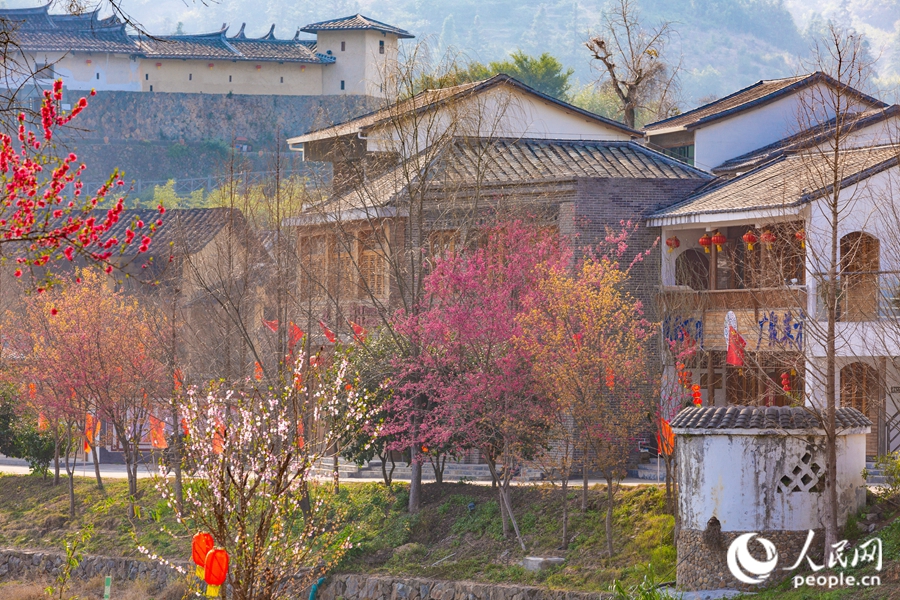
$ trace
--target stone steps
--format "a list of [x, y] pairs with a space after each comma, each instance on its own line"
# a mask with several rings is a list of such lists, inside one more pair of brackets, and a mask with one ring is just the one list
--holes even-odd
[[665, 482], [666, 476], [665, 461], [661, 458], [653, 457], [646, 463], [641, 463], [633, 467], [628, 470], [628, 477], [657, 482]]
[[874, 461], [866, 461], [866, 469], [868, 474], [867, 481], [867, 485], [876, 485], [888, 483], [887, 478], [884, 474], [883, 470], [876, 468]]

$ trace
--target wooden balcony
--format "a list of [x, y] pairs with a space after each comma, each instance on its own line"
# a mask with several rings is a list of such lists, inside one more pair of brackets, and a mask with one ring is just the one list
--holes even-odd
[[760, 311], [786, 309], [805, 311], [807, 307], [807, 291], [802, 286], [770, 288], [714, 290], [697, 291], [681, 286], [667, 286], [661, 291], [660, 298], [662, 309], [668, 313], [675, 311], [684, 313], [693, 312], [732, 310], [737, 311]]

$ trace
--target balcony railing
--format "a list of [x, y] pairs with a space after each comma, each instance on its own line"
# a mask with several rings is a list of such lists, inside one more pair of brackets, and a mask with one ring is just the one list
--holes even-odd
[[[846, 322], [856, 322], [898, 318], [900, 314], [900, 271], [867, 271], [863, 272], [844, 273], [837, 279], [837, 319]], [[829, 277], [817, 274], [816, 279], [816, 319], [821, 320], [827, 319], [827, 297], [829, 286]]]
[[667, 310], [693, 311], [716, 310], [755, 310], [792, 309], [805, 312], [807, 305], [807, 294], [805, 286], [791, 285], [785, 287], [771, 288], [708, 290], [694, 290], [684, 287], [669, 287], [664, 289], [661, 296], [664, 305]]

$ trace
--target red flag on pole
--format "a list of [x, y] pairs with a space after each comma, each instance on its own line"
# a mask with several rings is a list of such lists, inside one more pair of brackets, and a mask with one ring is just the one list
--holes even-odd
[[273, 332], [277, 332], [279, 323], [278, 320], [266, 321], [264, 318], [262, 321], [265, 326]]
[[150, 424], [150, 429], [151, 447], [159, 449], [164, 449], [168, 447], [165, 437], [165, 423], [152, 415], [149, 416]]
[[46, 431], [49, 427], [49, 423], [46, 417], [43, 412], [40, 412], [38, 418], [38, 431]]
[[661, 419], [660, 426], [660, 431], [657, 435], [658, 446], [659, 452], [665, 455], [671, 455], [674, 450], [675, 440], [674, 433], [669, 422], [665, 419]]
[[354, 337], [358, 342], [363, 343], [367, 335], [367, 330], [363, 327], [359, 325], [352, 321], [348, 321], [354, 333]]
[[332, 331], [321, 321], [319, 321], [319, 325], [323, 333], [328, 341], [332, 343], [336, 343], [336, 336], [333, 331]]
[[291, 321], [289, 324], [289, 347], [292, 349], [304, 337], [304, 333], [296, 324]]
[[91, 450], [95, 443], [97, 435], [99, 434], [100, 426], [101, 424], [99, 420], [94, 418], [94, 416], [88, 413], [86, 416], [84, 451], [87, 452]]

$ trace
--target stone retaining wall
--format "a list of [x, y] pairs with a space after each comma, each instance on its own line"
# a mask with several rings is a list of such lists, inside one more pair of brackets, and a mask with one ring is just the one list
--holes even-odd
[[[88, 579], [98, 576], [110, 575], [117, 581], [144, 579], [160, 587], [179, 576], [177, 571], [164, 565], [146, 560], [85, 555], [77, 568], [72, 571], [72, 578]], [[4, 579], [31, 579], [39, 577], [57, 577], [64, 564], [66, 555], [55, 552], [24, 550], [0, 549], [0, 582]], [[190, 566], [186, 562], [174, 563], [186, 569]]]
[[527, 586], [489, 584], [464, 581], [444, 581], [350, 574], [342, 574], [329, 577], [318, 593], [317, 600], [527, 600], [598, 600], [612, 598], [609, 594], [566, 591]]
[[[751, 592], [776, 584], [791, 576], [792, 572], [783, 569], [794, 564], [801, 553], [808, 535], [808, 531], [774, 531], [760, 532], [759, 536], [772, 541], [778, 553], [778, 562], [774, 570], [764, 583], [757, 585], [750, 585], [740, 582], [732, 576], [727, 564], [727, 549], [737, 537], [747, 532], [722, 532], [712, 537], [704, 531], [681, 529], [677, 541], [677, 589], [684, 591], [708, 590], [725, 588]], [[824, 532], [818, 529], [808, 555], [820, 564], [823, 551]], [[748, 546], [751, 556], [761, 561], [766, 559], [762, 545], [754, 539]]]

